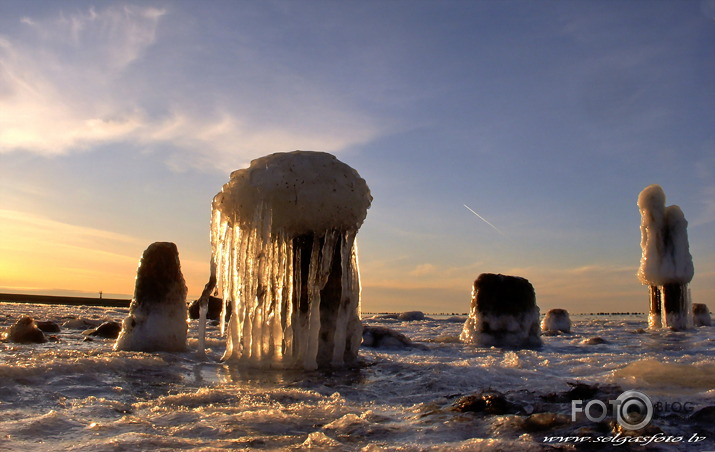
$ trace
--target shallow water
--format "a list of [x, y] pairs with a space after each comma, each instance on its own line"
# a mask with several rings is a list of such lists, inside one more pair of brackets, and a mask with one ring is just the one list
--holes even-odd
[[[646, 316], [572, 316], [574, 335], [543, 336], [544, 346], [537, 350], [509, 350], [477, 347], [454, 342], [464, 323], [443, 317], [413, 322], [365, 318], [365, 323], [393, 328], [428, 348], [404, 350], [361, 349], [362, 368], [331, 371], [259, 371], [218, 363], [225, 345], [215, 325], [208, 328], [208, 361], [202, 361], [194, 352], [149, 354], [111, 351], [113, 340], [99, 339], [86, 343], [80, 329], [64, 328], [56, 335], [59, 341], [36, 345], [0, 343], [0, 450], [23, 449], [97, 451], [109, 450], [246, 449], [283, 450], [309, 447], [328, 450], [548, 450], [545, 436], [588, 435], [614, 436], [616, 432], [583, 418], [570, 422], [571, 402], [565, 395], [576, 381], [602, 387], [595, 397], [605, 401], [627, 390], [641, 390], [660, 408], [644, 436], [659, 433], [684, 437], [678, 443], [658, 444], [663, 450], [715, 450], [715, 428], [707, 407], [715, 406], [715, 328], [705, 327], [686, 332], [636, 331], [647, 326]], [[122, 320], [126, 309], [0, 303], [0, 327], [8, 327], [22, 315], [62, 323], [73, 318]], [[503, 393], [517, 413], [491, 414], [455, 411], [452, 407], [462, 396], [489, 390]], [[544, 412], [560, 414], [562, 421], [534, 428], [528, 416]], [[196, 323], [190, 325], [190, 346], [196, 347]], [[587, 346], [585, 340], [600, 336], [606, 343]], [[694, 444], [686, 442], [695, 433], [708, 439]], [[571, 442], [559, 445], [568, 449], [584, 448]]]

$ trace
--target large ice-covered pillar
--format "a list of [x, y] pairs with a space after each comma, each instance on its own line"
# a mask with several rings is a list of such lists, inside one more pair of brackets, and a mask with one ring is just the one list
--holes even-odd
[[218, 293], [226, 300], [233, 300], [231, 317], [227, 327], [227, 345], [224, 359], [262, 367], [305, 368], [339, 366], [355, 362], [362, 337], [360, 314], [360, 286], [355, 235], [365, 218], [372, 199], [368, 186], [356, 171], [330, 154], [319, 152], [296, 151], [269, 155], [252, 161], [248, 168], [235, 171], [213, 200], [212, 233], [212, 258]]
[[537, 347], [543, 345], [540, 337], [539, 318], [540, 312], [536, 302], [535, 292], [530, 282], [524, 278], [499, 274], [484, 273], [479, 275], [473, 285], [471, 306], [469, 316], [460, 335], [460, 340], [464, 342], [486, 346], [527, 347]]
[[681, 209], [677, 205], [665, 206], [665, 194], [659, 185], [654, 184], [647, 187], [639, 194], [638, 205], [641, 215], [641, 239], [642, 257], [637, 275], [642, 283], [649, 286], [650, 302], [649, 323], [651, 327], [667, 327], [675, 329], [686, 329], [693, 327], [691, 304], [688, 283], [692, 280], [694, 273], [692, 258], [690, 254], [687, 230], [687, 222]]

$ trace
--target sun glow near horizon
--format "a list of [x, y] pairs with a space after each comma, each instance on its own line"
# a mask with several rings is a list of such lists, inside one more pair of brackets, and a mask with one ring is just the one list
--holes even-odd
[[[0, 273], [2, 277], [0, 289], [15, 292], [25, 291], [51, 293], [55, 292], [98, 293], [112, 294], [132, 297], [137, 267], [143, 251], [152, 242], [109, 231], [70, 224], [15, 210], [0, 210]], [[183, 256], [182, 267], [186, 273], [185, 278], [192, 292], [200, 293], [202, 284], [200, 273], [208, 270], [208, 265], [190, 256]]]

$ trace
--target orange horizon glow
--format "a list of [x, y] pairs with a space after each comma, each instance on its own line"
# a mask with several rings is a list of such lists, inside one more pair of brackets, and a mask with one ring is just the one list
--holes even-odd
[[[130, 298], [134, 291], [136, 272], [142, 253], [150, 243], [137, 238], [96, 229], [73, 225], [18, 211], [0, 209], [0, 276], [0, 291], [13, 292], [32, 292], [59, 293], [74, 292], [86, 294], [102, 294], [124, 295]], [[199, 293], [204, 283], [198, 275], [207, 271], [208, 265], [190, 256], [180, 257], [182, 268], [190, 294]]]

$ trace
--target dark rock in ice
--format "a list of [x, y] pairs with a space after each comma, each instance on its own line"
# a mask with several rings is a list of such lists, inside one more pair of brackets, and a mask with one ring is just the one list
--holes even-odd
[[467, 317], [455, 316], [453, 316], [446, 319], [445, 318], [445, 322], [454, 323], [462, 323], [466, 321], [467, 319]]
[[87, 330], [82, 333], [87, 336], [92, 336], [104, 338], [115, 339], [119, 336], [122, 326], [119, 322], [111, 321], [107, 321], [95, 328]]
[[363, 331], [363, 339], [362, 346], [373, 348], [396, 349], [404, 349], [409, 348], [428, 349], [423, 345], [415, 343], [403, 334], [383, 326], [364, 326]]
[[430, 339], [429, 342], [440, 343], [459, 343], [460, 341], [458, 336], [456, 335], [440, 335], [433, 339]]
[[486, 346], [523, 347], [538, 347], [543, 344], [540, 338], [539, 315], [539, 309], [537, 305], [533, 286], [524, 278], [499, 274], [483, 273], [474, 282], [470, 312], [469, 316], [463, 328], [460, 338], [463, 342]]
[[642, 328], [639, 328], [633, 331], [634, 334], [644, 334], [648, 331]]
[[47, 338], [49, 342], [60, 342], [59, 336], [53, 335]]
[[[219, 320], [221, 315], [223, 305], [223, 301], [221, 298], [210, 296], [209, 299], [207, 315], [207, 320]], [[190, 320], [191, 319], [199, 319], [200, 311], [199, 300], [193, 300], [189, 305], [188, 310]], [[226, 319], [230, 318], [232, 310], [228, 309], [226, 313]]]
[[711, 314], [709, 310], [707, 305], [699, 303], [692, 303], [693, 318], [693, 322], [695, 327], [704, 326], [712, 326]]
[[530, 415], [523, 420], [522, 427], [523, 430], [530, 433], [548, 430], [566, 425], [571, 422], [571, 418], [567, 415], [548, 412], [536, 413]]
[[36, 321], [35, 323], [39, 329], [46, 333], [57, 333], [61, 331], [60, 327], [57, 323], [50, 321]]
[[690, 419], [710, 426], [715, 425], [715, 406], [707, 406], [694, 412], [689, 418]]
[[93, 338], [86, 336], [83, 340], [83, 342], [93, 342], [94, 340]]
[[562, 333], [571, 333], [571, 322], [568, 311], [564, 309], [551, 309], [546, 314], [541, 323], [541, 328], [543, 333], [555, 334]]
[[492, 415], [517, 414], [524, 412], [519, 406], [508, 401], [504, 395], [498, 392], [490, 391], [464, 396], [457, 400], [452, 406], [452, 411], [463, 412], [477, 412]]
[[609, 342], [608, 341], [602, 338], [597, 336], [597, 337], [588, 338], [581, 341], [581, 344], [586, 345], [593, 345], [606, 344]]
[[589, 400], [595, 397], [599, 389], [598, 386], [579, 382], [573, 383], [568, 382], [571, 388], [566, 394], [568, 400]]
[[625, 428], [618, 423], [614, 419], [611, 423], [612, 430], [611, 431], [613, 435], [617, 435], [625, 437], [640, 437], [651, 436], [661, 434], [665, 434], [661, 427], [652, 423], [652, 422], [641, 429], [635, 430], [630, 430]]
[[177, 246], [170, 242], [154, 242], [144, 251], [137, 272], [135, 290], [129, 314], [123, 321], [121, 331], [114, 346], [114, 350], [147, 351], [185, 351], [187, 346], [187, 313], [186, 298], [187, 288], [181, 270]]
[[419, 311], [406, 311], [408, 312], [403, 312], [398, 315], [396, 319], [403, 321], [418, 321], [425, 320], [425, 315], [423, 312]]
[[104, 322], [101, 320], [90, 319], [78, 318], [74, 318], [76, 319], [71, 319], [63, 323], [62, 327], [69, 329], [80, 329], [85, 330], [91, 328], [95, 328]]
[[7, 337], [8, 341], [19, 343], [43, 343], [47, 342], [47, 339], [42, 331], [37, 326], [32, 318], [28, 316], [24, 316], [17, 321], [9, 330]]
[[398, 320], [399, 314], [379, 314], [381, 315], [376, 315], [371, 318], [371, 319], [376, 320]]
[[573, 400], [585, 400], [600, 399], [605, 400], [616, 399], [624, 390], [617, 385], [596, 385], [579, 382], [567, 382], [571, 388], [567, 391], [560, 393], [552, 393], [541, 396], [544, 401], [551, 403], [561, 403], [559, 404], [569, 403]]

